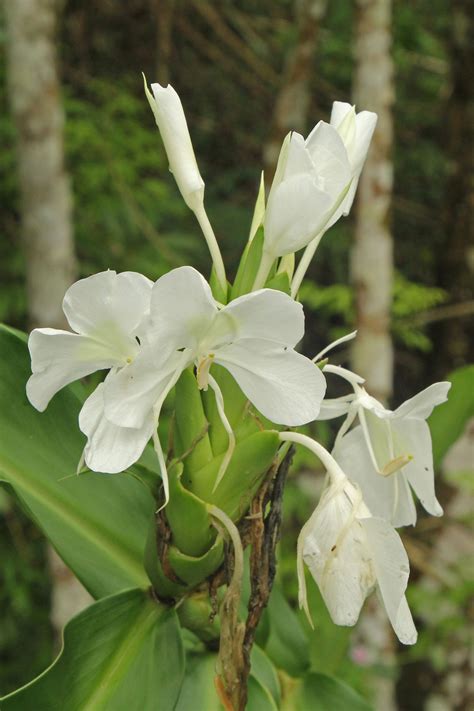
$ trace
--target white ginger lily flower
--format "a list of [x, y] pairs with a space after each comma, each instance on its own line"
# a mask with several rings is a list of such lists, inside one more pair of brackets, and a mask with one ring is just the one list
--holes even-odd
[[[294, 426], [312, 421], [317, 416], [326, 385], [321, 371], [308, 359], [293, 349], [304, 335], [304, 317], [302, 307], [282, 292], [266, 289], [241, 296], [220, 309], [206, 280], [193, 267], [180, 267], [161, 277], [153, 287], [151, 301], [151, 340], [156, 334], [175, 349], [181, 349], [182, 360], [173, 379], [179, 377], [179, 373], [191, 364], [196, 365], [198, 386], [205, 390], [209, 385], [218, 394], [218, 387], [210, 372], [214, 363], [226, 368], [255, 407], [272, 422]], [[163, 383], [152, 366], [154, 355], [154, 347], [145, 347], [132, 365], [105, 384], [105, 412], [110, 421], [130, 427], [142, 427], [151, 408], [163, 400]]]
[[[386, 519], [396, 527], [415, 524], [417, 515], [410, 487], [414, 490], [425, 510], [432, 515], [441, 516], [443, 511], [435, 496], [434, 475], [431, 434], [426, 420], [436, 406], [446, 401], [451, 384], [447, 382], [435, 383], [408, 400], [394, 411], [386, 409], [361, 386], [348, 371], [344, 371], [344, 377], [351, 378], [356, 395], [347, 404], [348, 415], [336, 439], [333, 454], [343, 469], [350, 469], [352, 478], [360, 487], [371, 512]], [[341, 373], [337, 366], [325, 366], [324, 371]], [[357, 415], [361, 424], [347, 432]]]
[[351, 169], [344, 143], [336, 129], [321, 120], [305, 140], [299, 133], [291, 133], [286, 137], [281, 150], [275, 175], [269, 195], [265, 214], [264, 227], [265, 232], [264, 255], [269, 255], [268, 260], [294, 252], [306, 246], [326, 225], [340, 205], [351, 180]]
[[305, 436], [294, 433], [281, 433], [280, 439], [302, 444], [315, 453], [327, 469], [330, 481], [312, 515], [301, 531], [298, 541], [298, 560], [299, 600], [311, 623], [307, 602], [303, 562], [305, 563], [318, 586], [333, 621], [338, 625], [353, 626], [357, 621], [366, 597], [376, 588], [379, 592], [392, 626], [400, 641], [405, 644], [414, 644], [418, 636], [405, 596], [409, 575], [409, 561], [399, 535], [384, 519], [373, 516], [364, 501], [360, 490], [349, 481], [345, 474], [328, 452], [317, 443]]
[[[308, 143], [312, 141], [324, 146], [327, 138], [330, 134], [329, 127], [333, 130], [343, 145], [345, 160], [349, 167], [349, 177], [345, 190], [335, 202], [325, 221], [321, 225], [319, 231], [313, 234], [311, 239], [306, 242], [307, 246], [296, 271], [292, 282], [291, 295], [295, 298], [308, 268], [324, 234], [343, 215], [348, 215], [353, 202], [359, 179], [366, 157], [377, 120], [377, 116], [374, 112], [363, 111], [357, 114], [354, 107], [347, 103], [334, 101], [329, 125], [321, 122], [314, 128], [307, 140]], [[339, 145], [332, 135], [332, 146]], [[334, 170], [338, 169], [333, 162]]]
[[[78, 281], [67, 290], [63, 303], [63, 310], [74, 333], [48, 328], [36, 329], [30, 334], [29, 345], [32, 362], [32, 374], [27, 384], [27, 395], [33, 406], [43, 412], [53, 395], [68, 384], [98, 370], [111, 369], [106, 379], [108, 383], [133, 363], [147, 339], [150, 299], [153, 282], [138, 273], [106, 271]], [[154, 429], [154, 424], [150, 412], [140, 427], [131, 429], [112, 423], [105, 418], [103, 400], [104, 386], [102, 383], [84, 403], [79, 420], [81, 430], [88, 436], [89, 440], [84, 453], [86, 463], [92, 470], [112, 473], [124, 470], [139, 458]], [[171, 351], [161, 350], [161, 357], [164, 364], [171, 356]]]
[[339, 215], [332, 218], [331, 225], [342, 215], [348, 215], [352, 205], [360, 176], [368, 151], [377, 121], [377, 114], [367, 111], [356, 113], [355, 107], [348, 103], [335, 101], [333, 105], [329, 124], [334, 127], [344, 142], [351, 168], [352, 180], [348, 191], [339, 209]]

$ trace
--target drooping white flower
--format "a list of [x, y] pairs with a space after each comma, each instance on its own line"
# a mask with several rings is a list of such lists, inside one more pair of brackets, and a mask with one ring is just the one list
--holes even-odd
[[373, 516], [364, 501], [360, 489], [353, 485], [336, 461], [321, 445], [305, 435], [292, 432], [279, 433], [281, 441], [295, 443], [306, 447], [319, 458], [327, 471], [329, 481], [315, 510], [300, 532], [297, 549], [297, 562], [299, 589], [299, 602], [311, 622], [307, 599], [303, 563], [306, 564], [319, 588], [332, 619], [338, 625], [351, 626], [356, 623], [366, 598], [375, 588], [379, 591], [392, 626], [401, 642], [405, 644], [416, 643], [417, 634], [405, 596], [409, 573], [409, 561], [400, 537], [387, 521]]
[[329, 124], [336, 129], [344, 143], [351, 167], [352, 179], [349, 190], [342, 203], [340, 209], [341, 214], [347, 215], [352, 205], [360, 176], [367, 154], [377, 121], [377, 114], [367, 111], [356, 113], [355, 107], [348, 103], [335, 101], [333, 105]]
[[[211, 384], [210, 371], [214, 363], [222, 366], [230, 372], [248, 398], [263, 415], [275, 423], [295, 426], [314, 420], [325, 391], [325, 380], [320, 370], [306, 358], [293, 349], [304, 334], [304, 318], [302, 307], [282, 292], [266, 289], [239, 297], [223, 308], [219, 308], [205, 279], [192, 267], [180, 267], [161, 277], [154, 285], [151, 300], [151, 341], [156, 333], [174, 349], [181, 352], [183, 370], [191, 364], [195, 364], [199, 388], [205, 389]], [[153, 347], [145, 347], [131, 366], [105, 384], [105, 413], [111, 422], [132, 427], [142, 427], [149, 411], [160, 397], [164, 384], [157, 379], [155, 369], [149, 365], [153, 362]]]
[[267, 204], [264, 224], [265, 236], [264, 251], [273, 258], [297, 251], [307, 245], [325, 226], [342, 200], [351, 180], [351, 168], [343, 141], [335, 128], [324, 122], [320, 122], [311, 133], [306, 140], [298, 133], [289, 134], [283, 144]]
[[[414, 490], [426, 511], [432, 515], [440, 516], [443, 512], [435, 494], [431, 435], [426, 419], [435, 407], [445, 401], [450, 387], [450, 382], [435, 383], [404, 403], [394, 411], [385, 408], [358, 383], [352, 380], [356, 396], [346, 402], [348, 415], [337, 438], [333, 454], [344, 470], [350, 468], [352, 479], [357, 482], [371, 511], [376, 515], [385, 518], [396, 527], [416, 524], [416, 510], [410, 488]], [[361, 424], [347, 431], [357, 415]], [[341, 369], [333, 366], [332, 371], [340, 373]]]
[[300, 546], [304, 561], [317, 584], [333, 621], [338, 625], [351, 626], [356, 623], [365, 599], [376, 587], [379, 591], [392, 626], [400, 641], [405, 644], [415, 644], [417, 634], [405, 596], [409, 575], [409, 561], [399, 535], [385, 519], [373, 517], [364, 502], [360, 492], [347, 478], [330, 484], [323, 493], [319, 503], [300, 535]]
[[[64, 312], [74, 333], [53, 329], [36, 329], [30, 334], [29, 343], [32, 366], [32, 375], [27, 384], [27, 394], [30, 401], [38, 410], [43, 411], [55, 393], [68, 384], [97, 370], [110, 369], [106, 382], [110, 381], [134, 362], [148, 338], [150, 300], [153, 283], [139, 273], [106, 271], [76, 282], [67, 290], [63, 304]], [[112, 423], [105, 418], [103, 397], [104, 385], [100, 384], [84, 403], [79, 419], [80, 429], [89, 437], [84, 456], [87, 465], [95, 471], [114, 473], [124, 470], [139, 458], [156, 425], [151, 410], [139, 428], [130, 428]], [[156, 366], [166, 377], [174, 366], [173, 353], [163, 346], [158, 353]]]

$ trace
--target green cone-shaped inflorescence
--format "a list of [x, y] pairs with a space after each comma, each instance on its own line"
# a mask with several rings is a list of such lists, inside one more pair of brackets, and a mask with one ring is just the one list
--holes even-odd
[[226, 414], [235, 435], [236, 446], [223, 478], [216, 485], [221, 464], [228, 447], [228, 436], [219, 414], [214, 393], [210, 389], [200, 392], [192, 368], [185, 370], [176, 384], [174, 414], [172, 421], [171, 452], [172, 459], [168, 467], [170, 496], [167, 506], [157, 514], [151, 525], [146, 557], [147, 572], [158, 596], [166, 598], [181, 597], [210, 577], [222, 565], [224, 558], [224, 543], [222, 535], [216, 528], [209, 510], [210, 505], [216, 506], [237, 524], [248, 510], [250, 503], [276, 460], [279, 445], [278, 430], [256, 412], [231, 376], [222, 368], [215, 366], [214, 375], [226, 403]]

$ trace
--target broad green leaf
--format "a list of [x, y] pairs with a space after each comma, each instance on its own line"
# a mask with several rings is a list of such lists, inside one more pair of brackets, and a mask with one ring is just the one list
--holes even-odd
[[107, 475], [89, 472], [76, 477], [75, 472], [86, 440], [78, 428], [78, 415], [81, 403], [68, 387], [56, 395], [44, 413], [37, 412], [26, 399], [25, 384], [30, 372], [28, 349], [23, 339], [5, 327], [0, 327], [0, 477], [10, 483], [60, 555], [95, 597], [105, 596], [130, 587], [144, 587], [149, 584], [142, 563], [150, 517], [154, 509], [153, 498], [145, 485], [127, 474]]
[[285, 700], [281, 711], [372, 711], [371, 706], [350, 687], [345, 683], [327, 675], [316, 673], [310, 673], [298, 684], [292, 690]]
[[102, 599], [79, 614], [65, 628], [63, 649], [54, 663], [41, 675], [25, 686], [0, 700], [2, 711], [24, 711], [29, 708], [38, 711], [66, 710], [71, 711], [168, 711], [173, 711], [182, 684], [184, 672], [184, 656], [180, 630], [176, 614], [153, 600], [143, 591], [135, 589]]
[[270, 622], [270, 632], [265, 648], [265, 652], [276, 666], [283, 669], [292, 676], [301, 676], [308, 670], [310, 665], [308, 640], [300, 623], [297, 616], [286, 600], [278, 585], [273, 587], [267, 610]]
[[448, 450], [462, 434], [468, 420], [474, 416], [474, 364], [457, 369], [448, 376], [447, 380], [451, 382], [452, 386], [448, 394], [448, 401], [437, 407], [428, 420], [433, 440], [433, 453], [435, 466], [439, 466]]

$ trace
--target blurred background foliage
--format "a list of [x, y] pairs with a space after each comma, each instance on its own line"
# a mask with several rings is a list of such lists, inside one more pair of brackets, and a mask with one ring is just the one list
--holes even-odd
[[[143, 91], [141, 71], [153, 82], [157, 75], [157, 4], [147, 0], [68, 0], [64, 3], [59, 34], [59, 61], [66, 118], [65, 133], [67, 169], [71, 177], [74, 200], [74, 233], [81, 277], [107, 268], [140, 271], [155, 279], [170, 268], [189, 262], [206, 274], [210, 268], [206, 246], [167, 169], [167, 160]], [[445, 116], [449, 90], [449, 52], [451, 9], [449, 0], [397, 1], [393, 7], [393, 50], [396, 82], [393, 216], [392, 221], [396, 264], [391, 327], [395, 344], [395, 405], [462, 363], [451, 359], [433, 311], [454, 301], [442, 277], [449, 235], [441, 215], [449, 172]], [[293, 2], [286, 0], [191, 2], [176, 0], [174, 28], [168, 62], [169, 79], [182, 97], [202, 175], [206, 183], [206, 204], [232, 279], [247, 236], [275, 99], [287, 54], [297, 38]], [[472, 617], [468, 599], [472, 589], [464, 559], [458, 559], [444, 571], [430, 569], [427, 557], [441, 524], [422, 518], [419, 532], [407, 534], [416, 553], [409, 598], [422, 633], [417, 647], [397, 651], [397, 666], [385, 667], [352, 631], [333, 626], [312, 583], [317, 631], [308, 636], [312, 668], [338, 675], [373, 700], [374, 679], [386, 675], [398, 679], [397, 693], [400, 709], [420, 709], [441, 678], [451, 654], [463, 654], [468, 641], [464, 617]], [[3, 611], [0, 632], [0, 690], [5, 693], [43, 669], [51, 659], [53, 639], [48, 617], [50, 586], [42, 537], [20, 510], [11, 494], [0, 489], [1, 606]], [[340, 221], [323, 241], [301, 291], [308, 325], [304, 351], [314, 353], [354, 325], [353, 291], [349, 277], [349, 253], [353, 232], [353, 217]], [[8, 108], [4, 51], [0, 58], [0, 321], [26, 329], [25, 262], [20, 243], [20, 211], [13, 123]], [[351, 2], [332, 0], [320, 28], [311, 83], [310, 123], [328, 118], [332, 101], [351, 97], [353, 10]], [[299, 453], [285, 497], [284, 533], [281, 545], [280, 580], [293, 603], [297, 596], [294, 557], [296, 534], [316, 502], [314, 461]], [[439, 485], [443, 504], [456, 497], [472, 496], [472, 482], [465, 471], [452, 471]], [[330, 444], [332, 429], [326, 422], [311, 428], [323, 443]], [[0, 17], [0, 47], [5, 48], [4, 19]], [[201, 6], [213, 7], [211, 24]], [[469, 516], [461, 506], [460, 522]]]

